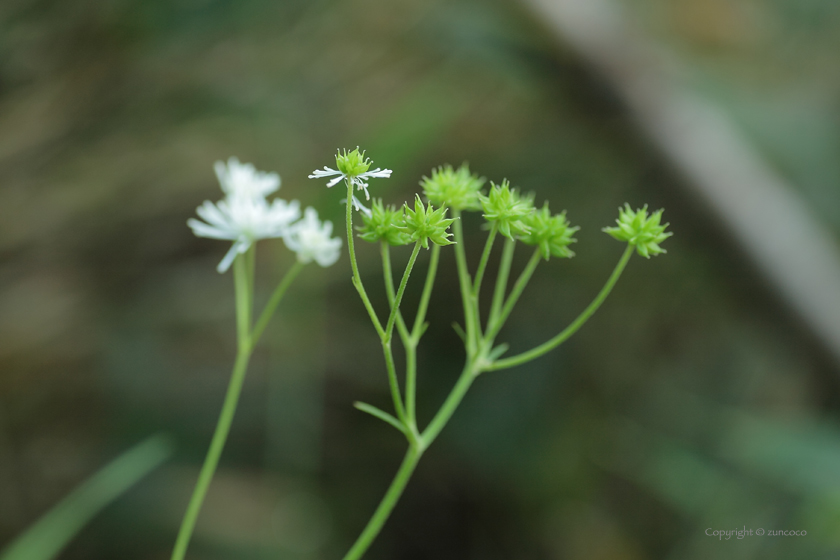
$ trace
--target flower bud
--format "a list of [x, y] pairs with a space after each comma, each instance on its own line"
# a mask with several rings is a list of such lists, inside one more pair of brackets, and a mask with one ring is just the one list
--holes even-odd
[[479, 194], [479, 199], [484, 212], [484, 217], [487, 221], [495, 224], [502, 235], [512, 240], [517, 236], [523, 235], [529, 232], [529, 227], [525, 224], [524, 219], [535, 211], [533, 204], [533, 199], [531, 195], [522, 196], [517, 189], [511, 189], [508, 181], [504, 179], [501, 185], [493, 184], [487, 196]]
[[544, 206], [525, 217], [522, 222], [530, 229], [527, 233], [520, 235], [518, 239], [528, 245], [533, 245], [537, 247], [542, 257], [546, 260], [551, 256], [566, 258], [571, 258], [576, 254], [567, 246], [578, 241], [572, 237], [574, 232], [579, 231], [579, 227], [571, 227], [566, 218], [565, 211], [552, 216], [547, 201]]
[[455, 171], [449, 164], [432, 170], [431, 179], [424, 176], [420, 183], [423, 188], [424, 194], [431, 203], [439, 207], [445, 206], [457, 210], [480, 210], [481, 206], [478, 197], [486, 179], [470, 173], [468, 166], [465, 162]]
[[434, 209], [430, 202], [426, 208], [417, 194], [414, 211], [405, 204], [404, 211], [405, 226], [401, 229], [408, 234], [411, 242], [420, 242], [423, 247], [429, 249], [428, 240], [438, 245], [448, 245], [454, 243], [448, 238], [452, 235], [447, 230], [454, 220], [445, 218], [447, 207]]
[[385, 206], [381, 199], [373, 199], [370, 214], [362, 214], [363, 226], [356, 228], [360, 232], [359, 237], [366, 241], [372, 242], [385, 241], [389, 244], [395, 246], [408, 244], [410, 240], [409, 235], [401, 230], [405, 227], [404, 207], [397, 209], [392, 205]]
[[618, 240], [627, 242], [635, 246], [638, 254], [646, 258], [655, 255], [667, 252], [658, 245], [673, 234], [669, 232], [665, 233], [665, 229], [669, 224], [660, 225], [663, 210], [661, 209], [655, 212], [648, 217], [647, 212], [647, 205], [634, 212], [627, 202], [623, 208], [619, 208], [620, 215], [617, 221], [618, 227], [607, 227], [602, 230]]

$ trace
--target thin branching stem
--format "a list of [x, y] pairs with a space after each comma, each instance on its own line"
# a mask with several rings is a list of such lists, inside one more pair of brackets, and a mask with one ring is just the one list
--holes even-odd
[[[392, 272], [390, 254], [390, 247], [388, 243], [383, 240], [380, 245], [381, 255], [383, 266], [383, 272], [385, 288], [389, 304], [393, 308], [395, 296], [395, 291]], [[408, 344], [409, 333], [401, 312], [398, 308], [397, 313], [396, 326], [404, 346]]]
[[416, 393], [417, 381], [416, 372], [417, 368], [416, 357], [416, 350], [425, 328], [425, 318], [436, 275], [440, 252], [440, 246], [435, 244], [432, 248], [432, 252], [423, 291], [409, 341], [405, 348], [407, 365], [406, 374], [406, 413], [410, 429], [416, 432]]
[[360, 296], [367, 310], [376, 331], [381, 339], [384, 335], [384, 330], [368, 297], [363, 284], [359, 272], [355, 253], [353, 232], [352, 225], [352, 208], [353, 186], [351, 181], [346, 179], [347, 191], [346, 214], [346, 232], [350, 259], [353, 276], [353, 284]]
[[295, 261], [295, 263], [286, 273], [272, 294], [270, 298], [255, 324], [251, 337], [251, 345], [256, 346], [279, 304], [289, 287], [305, 265], [299, 261]]
[[536, 249], [525, 268], [520, 274], [500, 312], [496, 316], [491, 318], [486, 337], [492, 342], [505, 323], [511, 312], [528, 283], [541, 259], [539, 249]]
[[399, 309], [410, 275], [415, 263], [420, 250], [422, 246], [419, 240], [415, 245], [404, 272], [392, 304], [391, 305], [391, 310], [385, 330], [385, 340], [390, 341], [392, 335], [393, 329]]
[[466, 339], [465, 343], [468, 355], [473, 355], [476, 349], [478, 340], [478, 327], [475, 322], [474, 299], [472, 296], [471, 278], [468, 270], [465, 253], [463, 229], [460, 210], [453, 209], [453, 217], [456, 219], [453, 223], [453, 233], [454, 233], [456, 261], [462, 298], [465, 319]]
[[423, 452], [422, 448], [415, 445], [410, 445], [401, 465], [386, 493], [366, 526], [351, 548], [342, 560], [358, 560], [363, 556], [381, 530], [403, 492]]
[[496, 222], [493, 222], [484, 247], [475, 276], [473, 287], [473, 292], [477, 299], [479, 294], [483, 278], [492, 249], [497, 232], [497, 226]]
[[629, 243], [623, 254], [603, 288], [589, 305], [572, 323], [557, 335], [548, 341], [528, 351], [505, 359], [499, 360], [486, 367], [486, 371], [498, 370], [512, 367], [523, 364], [539, 357], [550, 351], [558, 346], [579, 330], [600, 306], [609, 294], [623, 271], [633, 252], [634, 246]]
[[492, 336], [490, 334], [499, 318], [507, 287], [515, 246], [515, 241], [505, 237], [505, 241], [500, 265], [498, 271], [491, 308], [486, 331], [486, 338], [492, 342]]

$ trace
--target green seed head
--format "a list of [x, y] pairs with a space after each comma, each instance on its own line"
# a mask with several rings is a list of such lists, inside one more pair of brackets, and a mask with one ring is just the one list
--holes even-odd
[[424, 176], [420, 183], [423, 188], [424, 194], [430, 202], [439, 207], [447, 206], [455, 210], [480, 210], [481, 206], [478, 197], [486, 179], [470, 173], [468, 166], [465, 162], [456, 171], [449, 164], [432, 170], [431, 178]]
[[448, 245], [454, 243], [449, 238], [452, 234], [447, 231], [454, 219], [445, 218], [447, 210], [444, 206], [435, 210], [430, 202], [426, 207], [417, 194], [413, 210], [406, 205], [404, 207], [404, 227], [400, 229], [407, 234], [411, 242], [420, 242], [423, 247], [429, 249], [428, 240], [438, 245]]
[[357, 228], [360, 238], [366, 241], [373, 242], [384, 241], [391, 245], [396, 246], [408, 244], [410, 240], [409, 235], [402, 230], [405, 225], [404, 210], [402, 206], [398, 209], [391, 205], [385, 206], [381, 199], [373, 199], [370, 215], [362, 214], [363, 225]]
[[542, 257], [546, 260], [551, 256], [563, 258], [571, 258], [576, 254], [567, 246], [577, 241], [572, 236], [580, 227], [571, 227], [566, 218], [565, 211], [552, 216], [547, 201], [542, 208], [526, 216], [523, 220], [524, 224], [529, 228], [528, 232], [519, 236], [519, 240], [528, 245], [533, 245], [537, 247]]
[[512, 240], [516, 237], [529, 233], [529, 229], [524, 220], [535, 211], [533, 204], [533, 195], [522, 196], [517, 189], [511, 189], [508, 181], [505, 178], [499, 186], [491, 182], [492, 186], [487, 196], [479, 194], [479, 200], [484, 212], [483, 216], [489, 223], [495, 223], [500, 233]]
[[617, 227], [611, 227], [603, 228], [603, 231], [620, 241], [627, 242], [635, 246], [638, 254], [646, 258], [667, 252], [658, 245], [673, 234], [664, 230], [669, 224], [660, 225], [663, 210], [661, 209], [648, 216], [647, 211], [647, 205], [635, 211], [626, 203], [624, 208], [619, 208], [619, 217], [617, 221]]
[[340, 150], [336, 155], [336, 165], [338, 170], [347, 177], [355, 177], [368, 171], [372, 164], [370, 159], [364, 157], [364, 151], [360, 151], [358, 147], [349, 152], [345, 149], [343, 153]]

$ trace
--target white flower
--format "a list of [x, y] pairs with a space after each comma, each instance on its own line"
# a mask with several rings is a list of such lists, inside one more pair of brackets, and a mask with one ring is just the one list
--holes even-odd
[[307, 177], [312, 178], [320, 178], [336, 176], [327, 183], [328, 188], [338, 183], [343, 179], [347, 181], [358, 189], [365, 191], [366, 199], [370, 200], [367, 181], [371, 178], [389, 178], [393, 171], [379, 168], [369, 171], [372, 161], [364, 156], [364, 152], [357, 148], [352, 151], [345, 150], [336, 154], [336, 170], [325, 166], [323, 170], [316, 170]]
[[220, 160], [215, 163], [214, 169], [223, 191], [230, 197], [241, 197], [254, 199], [266, 196], [280, 189], [281, 179], [277, 173], [268, 173], [256, 170], [252, 164], [243, 164], [235, 157], [231, 157], [226, 164]]
[[252, 243], [260, 239], [284, 237], [289, 233], [291, 224], [300, 217], [300, 210], [298, 201], [289, 202], [276, 198], [270, 205], [263, 197], [251, 198], [243, 196], [231, 196], [214, 204], [207, 200], [197, 210], [198, 215], [206, 221], [192, 219], [188, 220], [188, 224], [196, 236], [235, 241], [216, 269], [221, 273], [225, 272], [230, 266], [237, 254], [243, 253], [249, 249]]
[[322, 224], [318, 219], [318, 213], [314, 208], [308, 207], [305, 211], [304, 218], [292, 226], [284, 241], [288, 248], [297, 253], [298, 260], [303, 263], [308, 263], [314, 260], [322, 267], [328, 267], [335, 263], [339, 257], [342, 242], [340, 238], [330, 238], [333, 227], [331, 221], [326, 221]]
[[343, 179], [349, 180], [359, 190], [364, 190], [367, 200], [370, 199], [367, 179], [372, 178], [389, 178], [393, 170], [376, 168], [375, 170], [365, 172], [355, 176], [348, 176], [340, 171], [329, 168], [325, 166], [323, 170], [315, 170], [307, 178], [319, 178], [339, 175], [327, 183], [327, 187], [332, 187]]

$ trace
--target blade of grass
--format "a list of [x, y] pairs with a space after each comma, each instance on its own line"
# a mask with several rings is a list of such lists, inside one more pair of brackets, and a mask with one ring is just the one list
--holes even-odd
[[3, 550], [0, 554], [0, 560], [49, 560], [55, 558], [61, 551], [83, 528], [97, 514], [154, 469], [162, 464], [172, 454], [173, 446], [168, 437], [157, 435], [147, 439], [121, 455], [92, 476], [69, 494]]

